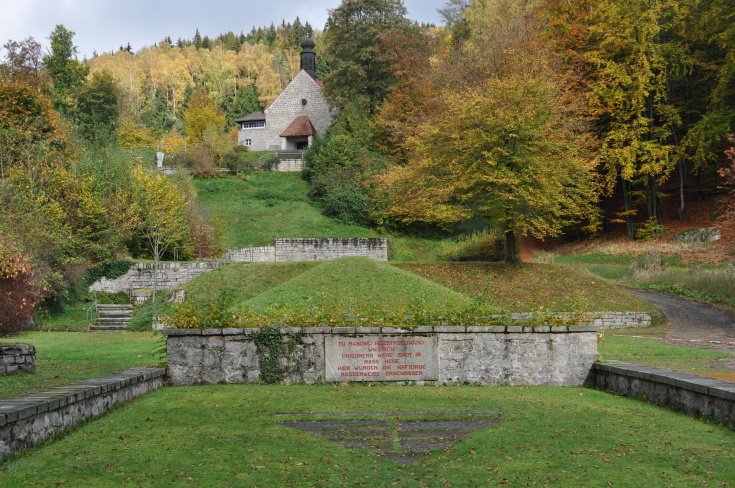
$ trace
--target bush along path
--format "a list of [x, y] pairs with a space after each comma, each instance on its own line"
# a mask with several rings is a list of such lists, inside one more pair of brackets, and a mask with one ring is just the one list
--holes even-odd
[[644, 290], [635, 290], [631, 289], [630, 292], [656, 306], [663, 312], [670, 324], [665, 339], [672, 342], [685, 343], [689, 345], [715, 349], [735, 354], [735, 314], [711, 305], [688, 300], [664, 293]]

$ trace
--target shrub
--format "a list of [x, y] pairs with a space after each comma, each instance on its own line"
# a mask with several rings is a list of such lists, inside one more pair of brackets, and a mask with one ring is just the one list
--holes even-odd
[[324, 198], [324, 211], [325, 215], [333, 217], [347, 224], [368, 224], [370, 219], [370, 202], [368, 198], [355, 183], [349, 183], [344, 185], [331, 188], [328, 189]]
[[648, 240], [658, 236], [662, 235], [664, 231], [664, 226], [658, 223], [655, 218], [650, 218], [642, 223], [636, 225], [635, 231], [635, 235], [637, 239], [644, 240]]
[[130, 299], [129, 295], [125, 292], [119, 292], [115, 293], [96, 293], [96, 299], [99, 304], [130, 304]]
[[191, 165], [190, 169], [193, 175], [203, 177], [208, 177], [216, 175], [219, 165], [219, 158], [213, 149], [208, 144], [198, 144], [188, 151], [189, 153]]
[[35, 306], [39, 299], [40, 291], [34, 276], [34, 270], [27, 256], [19, 251], [19, 249], [0, 234], [0, 334], [13, 332], [21, 328], [31, 319]]
[[126, 274], [133, 265], [132, 261], [124, 260], [113, 260], [101, 263], [92, 267], [87, 270], [83, 281], [88, 286], [92, 284], [101, 278], [114, 279], [118, 278]]
[[504, 259], [505, 255], [505, 244], [504, 239], [489, 231], [481, 231], [461, 236], [458, 240], [444, 245], [439, 252], [439, 257], [444, 260], [453, 261], [500, 261]]

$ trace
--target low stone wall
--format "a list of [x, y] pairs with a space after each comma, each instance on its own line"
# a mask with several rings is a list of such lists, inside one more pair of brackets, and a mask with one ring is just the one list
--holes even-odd
[[232, 251], [223, 256], [223, 260], [231, 262], [276, 262], [276, 250], [275, 246], [267, 246], [265, 247], [250, 247]]
[[[405, 330], [388, 327], [247, 329], [167, 329], [162, 332], [166, 335], [170, 381], [175, 385], [230, 383], [256, 383], [275, 379], [286, 384], [326, 382], [367, 381], [435, 382], [439, 384], [578, 386], [584, 384], [597, 357], [597, 327], [539, 326], [448, 327], [436, 326]], [[283, 347], [270, 349], [263, 345], [274, 341], [262, 340], [267, 333], [275, 333]], [[274, 351], [282, 351], [275, 361], [268, 361]]]
[[508, 315], [498, 315], [493, 317], [499, 319], [509, 318], [520, 324], [537, 321], [562, 322], [583, 326], [593, 326], [601, 330], [606, 329], [636, 328], [649, 327], [652, 323], [652, 318], [649, 313], [641, 312], [626, 311], [624, 312], [567, 312], [529, 313], [521, 312]]
[[304, 161], [301, 159], [283, 159], [273, 166], [273, 170], [279, 172], [299, 172], [303, 171], [304, 167]]
[[388, 248], [387, 239], [383, 238], [302, 238], [298, 239], [277, 239], [275, 243], [276, 262], [303, 261], [320, 261], [336, 259], [344, 257], [366, 257], [383, 261], [388, 261]]
[[[150, 263], [135, 263], [125, 275], [115, 279], [102, 278], [90, 286], [90, 291], [113, 293], [120, 292], [127, 292], [131, 290], [152, 289], [154, 285], [154, 265]], [[220, 266], [220, 262], [193, 262], [191, 263], [160, 263], [156, 274], [157, 278], [156, 288], [162, 290], [174, 288], [182, 285], [204, 273]]]
[[164, 384], [166, 369], [135, 368], [116, 375], [83, 381], [69, 386], [55, 388], [49, 391], [29, 395], [25, 397], [5, 400], [0, 400], [0, 460], [37, 444], [77, 425], [93, 417], [99, 416], [117, 404], [134, 398], [160, 387]]
[[32, 371], [35, 367], [36, 355], [35, 347], [31, 345], [21, 344], [0, 344], [0, 375], [12, 374], [15, 373]]
[[735, 430], [735, 383], [688, 374], [631, 364], [621, 363], [596, 363], [593, 369], [595, 386], [602, 389], [628, 397], [640, 399], [674, 410], [700, 417], [708, 417]]
[[[179, 287], [203, 273], [216, 268], [225, 263], [242, 262], [281, 262], [304, 261], [323, 261], [353, 256], [370, 258], [383, 261], [388, 261], [388, 244], [386, 238], [295, 238], [293, 239], [277, 239], [274, 246], [251, 247], [229, 252], [219, 261], [184, 263], [161, 263], [158, 268], [157, 289], [164, 290]], [[154, 286], [153, 263], [135, 263], [125, 275], [115, 279], [102, 278], [91, 285], [89, 291], [109, 293], [126, 292], [133, 290], [151, 290]]]

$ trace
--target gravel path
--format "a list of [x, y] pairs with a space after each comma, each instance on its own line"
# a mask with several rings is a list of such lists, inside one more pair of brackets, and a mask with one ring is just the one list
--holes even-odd
[[639, 290], [630, 290], [630, 292], [658, 307], [668, 319], [670, 326], [665, 339], [674, 342], [683, 343], [735, 353], [735, 314], [707, 304], [691, 301], [675, 296], [659, 292]]

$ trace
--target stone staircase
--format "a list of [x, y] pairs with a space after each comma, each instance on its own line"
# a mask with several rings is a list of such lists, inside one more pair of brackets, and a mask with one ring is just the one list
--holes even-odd
[[133, 306], [128, 304], [123, 305], [103, 304], [97, 305], [99, 314], [95, 325], [90, 328], [94, 331], [121, 331], [126, 329], [130, 320], [133, 315]]

